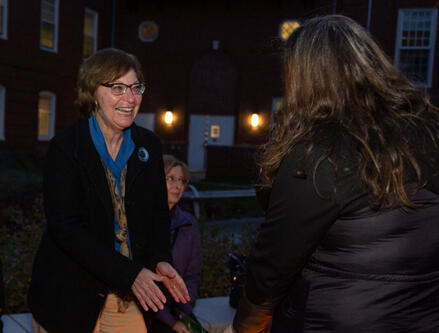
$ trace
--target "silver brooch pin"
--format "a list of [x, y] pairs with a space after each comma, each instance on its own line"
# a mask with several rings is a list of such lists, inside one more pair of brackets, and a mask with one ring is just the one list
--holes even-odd
[[138, 150], [137, 155], [140, 161], [143, 162], [147, 162], [149, 158], [149, 154], [147, 150], [143, 147], [140, 147]]

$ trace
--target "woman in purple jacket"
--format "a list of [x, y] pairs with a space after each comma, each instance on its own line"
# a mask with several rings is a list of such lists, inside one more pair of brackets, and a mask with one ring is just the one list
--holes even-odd
[[164, 309], [156, 313], [156, 319], [150, 332], [157, 333], [175, 332], [182, 333], [191, 333], [179, 319], [176, 313], [179, 310], [193, 317], [192, 311], [197, 299], [201, 276], [201, 269], [202, 261], [200, 236], [196, 219], [189, 213], [184, 211], [177, 205], [190, 178], [190, 173], [186, 164], [171, 155], [163, 155], [168, 195], [168, 202], [171, 220], [171, 236], [172, 256], [174, 267], [182, 277], [187, 286], [191, 301], [185, 304], [179, 304], [168, 300]]

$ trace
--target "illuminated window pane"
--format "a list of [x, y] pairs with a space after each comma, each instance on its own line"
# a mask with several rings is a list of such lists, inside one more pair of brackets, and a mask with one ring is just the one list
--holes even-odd
[[94, 15], [90, 13], [86, 12], [85, 14], [84, 23], [84, 34], [89, 36], [93, 36], [94, 34]]
[[53, 48], [54, 46], [54, 25], [46, 22], [42, 22], [41, 29], [40, 41], [42, 46], [44, 46], [48, 48]]
[[280, 30], [280, 38], [285, 41], [288, 39], [295, 29], [296, 29], [300, 26], [299, 22], [295, 21], [285, 21], [281, 23]]
[[38, 140], [49, 140], [54, 134], [54, 128], [55, 106], [55, 95], [51, 93], [47, 92], [43, 92], [39, 94], [38, 107]]
[[271, 128], [274, 124], [274, 118], [277, 112], [279, 111], [283, 108], [284, 100], [282, 97], [272, 98], [272, 106], [271, 121]]
[[91, 55], [96, 52], [97, 48], [97, 39], [98, 17], [98, 13], [90, 9], [86, 9], [84, 17], [83, 36], [83, 57], [87, 57]]
[[40, 39], [40, 45], [42, 49], [48, 50], [57, 51], [57, 28], [58, 22], [57, 18], [58, 14], [58, 0], [42, 0], [41, 5], [41, 16]]
[[39, 121], [38, 134], [41, 135], [48, 135], [49, 133], [49, 125], [50, 113], [45, 111], [41, 111], [40, 109], [39, 114], [39, 118], [38, 116]]
[[84, 43], [83, 48], [84, 46], [83, 55], [84, 57], [88, 57], [94, 53], [94, 40], [92, 37], [84, 36]]
[[49, 125], [51, 106], [51, 100], [50, 96], [40, 96], [39, 98], [38, 109], [38, 134], [41, 135], [48, 135], [49, 133]]

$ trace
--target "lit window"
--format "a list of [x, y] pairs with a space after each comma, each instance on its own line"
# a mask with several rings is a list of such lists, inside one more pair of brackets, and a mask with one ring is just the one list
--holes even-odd
[[281, 39], [285, 41], [288, 40], [288, 39], [295, 29], [297, 29], [300, 25], [298, 21], [292, 20], [288, 20], [283, 22], [280, 24], [280, 29], [279, 34]]
[[45, 141], [50, 140], [54, 136], [55, 126], [55, 113], [56, 97], [54, 93], [48, 92], [40, 92], [39, 96], [38, 105], [38, 140]]
[[0, 0], [0, 38], [5, 39], [7, 39], [7, 20], [8, 4], [8, 0]]
[[271, 122], [271, 128], [274, 124], [274, 117], [277, 112], [283, 108], [284, 99], [281, 97], [277, 97], [272, 99], [272, 105]]
[[40, 42], [40, 48], [48, 51], [57, 52], [58, 42], [58, 20], [59, 4], [59, 0], [42, 0], [41, 5], [41, 19]]
[[0, 140], [5, 140], [5, 88], [2, 86], [0, 86]]
[[98, 13], [89, 9], [85, 9], [84, 25], [83, 55], [84, 57], [88, 57], [97, 51], [97, 47], [98, 25]]
[[138, 31], [139, 39], [144, 42], [151, 42], [155, 41], [158, 37], [158, 25], [153, 21], [142, 21], [144, 22], [140, 23]]
[[400, 9], [398, 17], [398, 25], [396, 42], [395, 63], [400, 69], [410, 80], [416, 84], [430, 87], [432, 80], [433, 64], [437, 15], [437, 9], [429, 8], [421, 8], [419, 9]]

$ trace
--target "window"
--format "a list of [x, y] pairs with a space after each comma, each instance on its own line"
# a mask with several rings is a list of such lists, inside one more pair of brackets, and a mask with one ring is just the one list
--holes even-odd
[[5, 39], [7, 39], [7, 20], [8, 4], [8, 0], [0, 0], [0, 38]]
[[55, 113], [56, 99], [56, 95], [50, 92], [40, 92], [39, 96], [38, 105], [38, 140], [45, 141], [50, 140], [54, 136], [55, 128]]
[[84, 23], [83, 52], [83, 57], [88, 57], [96, 52], [97, 48], [98, 18], [98, 13], [89, 9], [85, 9]]
[[0, 86], [0, 140], [5, 140], [5, 88], [2, 86]]
[[41, 5], [41, 19], [40, 42], [40, 48], [48, 51], [57, 52], [58, 44], [58, 20], [59, 4], [59, 0], [42, 0]]
[[276, 113], [283, 108], [284, 99], [281, 97], [277, 97], [272, 99], [272, 104], [271, 123], [271, 127], [273, 127], [274, 123], [274, 118]]
[[417, 9], [399, 9], [395, 56], [395, 64], [413, 83], [421, 85], [431, 87], [432, 77], [435, 40], [436, 23], [437, 19], [437, 9], [429, 8], [421, 8]]
[[284, 41], [288, 40], [288, 39], [294, 30], [298, 28], [300, 25], [298, 21], [292, 20], [286, 20], [281, 23], [279, 29], [279, 34], [280, 38]]

